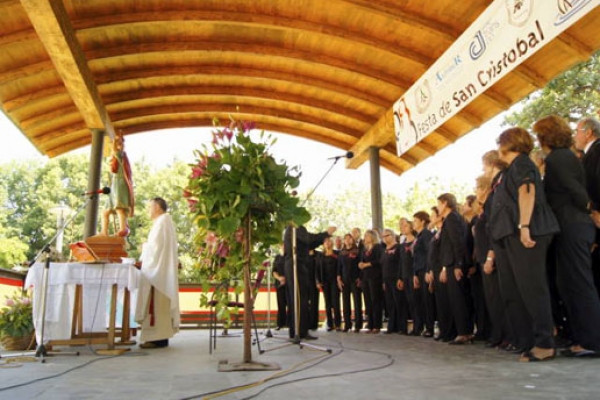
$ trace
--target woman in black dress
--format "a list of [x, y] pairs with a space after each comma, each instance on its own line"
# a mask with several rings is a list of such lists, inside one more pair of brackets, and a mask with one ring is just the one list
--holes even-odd
[[340, 297], [340, 293], [337, 281], [338, 257], [333, 247], [333, 240], [330, 238], [326, 238], [323, 243], [323, 251], [318, 261], [317, 272], [317, 287], [323, 291], [324, 300], [325, 304], [327, 321], [327, 331], [337, 330], [341, 331], [341, 320]]
[[344, 325], [344, 332], [351, 330], [353, 326], [351, 309], [351, 298], [354, 303], [354, 330], [357, 334], [362, 327], [363, 323], [362, 318], [362, 297], [360, 277], [360, 270], [358, 266], [359, 260], [359, 250], [351, 234], [344, 235], [344, 245], [339, 254], [338, 261], [338, 270], [337, 274], [338, 286], [342, 294], [342, 298]]
[[[404, 293], [404, 289], [397, 286], [398, 280], [402, 279], [400, 255], [401, 250], [400, 246], [397, 242], [394, 232], [389, 229], [385, 229], [383, 233], [383, 239], [385, 247], [382, 252], [381, 261], [385, 302], [388, 312], [388, 320], [386, 333], [407, 332], [406, 313], [403, 309], [406, 304]], [[401, 298], [404, 297], [404, 302]]]
[[413, 262], [414, 264], [413, 248], [415, 240], [415, 233], [413, 227], [413, 223], [405, 218], [401, 223], [401, 232], [404, 239], [400, 246], [401, 250], [401, 254], [400, 258], [401, 264], [401, 272], [402, 282], [399, 282], [398, 288], [402, 287], [400, 310], [402, 325], [407, 327], [409, 318], [412, 317], [413, 323], [413, 330], [409, 334], [415, 336], [420, 335], [423, 327], [422, 314], [415, 314], [414, 303], [414, 275]]
[[440, 281], [447, 284], [450, 309], [457, 335], [449, 344], [457, 345], [471, 343], [473, 339], [473, 328], [468, 307], [467, 298], [469, 291], [465, 258], [466, 254], [466, 223], [460, 214], [456, 211], [457, 205], [456, 197], [452, 194], [446, 193], [438, 197], [438, 208], [443, 219], [440, 240], [440, 261], [442, 268], [440, 275]]
[[500, 159], [508, 165], [494, 194], [490, 222], [492, 239], [499, 243], [498, 249], [502, 254], [502, 262], [498, 265], [502, 294], [516, 343], [526, 349], [519, 359], [524, 362], [546, 360], [555, 357], [555, 345], [553, 335], [554, 326], [551, 309], [546, 269], [546, 260], [548, 249], [553, 237], [559, 230], [558, 222], [546, 200], [539, 170], [528, 156], [533, 148], [533, 141], [529, 133], [521, 128], [511, 128], [504, 131], [497, 140]]
[[441, 240], [441, 231], [443, 219], [437, 207], [431, 207], [431, 227], [433, 235], [430, 245], [428, 255], [428, 265], [429, 271], [426, 275], [426, 281], [433, 292], [435, 300], [436, 316], [438, 323], [439, 332], [434, 338], [436, 341], [441, 340], [445, 342], [450, 342], [456, 335], [456, 331], [453, 320], [448, 292], [448, 286], [446, 281], [441, 282], [442, 269], [440, 248]]
[[567, 310], [567, 322], [574, 344], [562, 354], [574, 357], [587, 357], [600, 355], [600, 302], [593, 282], [591, 249], [595, 238], [595, 227], [590, 217], [590, 203], [585, 184], [585, 173], [582, 165], [570, 148], [573, 144], [572, 131], [566, 122], [553, 114], [540, 120], [533, 125], [533, 129], [546, 156], [545, 167], [544, 188], [548, 202], [557, 218], [560, 228], [560, 233], [556, 235], [552, 244], [557, 259], [556, 270], [558, 290]]
[[361, 285], [364, 294], [366, 311], [368, 318], [369, 329], [366, 333], [379, 334], [382, 326], [383, 289], [382, 268], [380, 261], [382, 252], [380, 241], [374, 230], [367, 230], [364, 235], [364, 247], [358, 267], [362, 270], [361, 279]]
[[434, 234], [427, 228], [430, 222], [430, 218], [428, 213], [424, 211], [419, 211], [413, 215], [413, 224], [416, 234], [416, 236], [413, 247], [413, 265], [414, 275], [413, 279], [414, 295], [414, 305], [415, 315], [421, 315], [424, 327], [424, 329], [421, 334], [425, 337], [432, 337], [434, 332], [435, 312], [434, 299], [430, 292], [424, 276], [428, 270], [427, 260], [430, 243]]

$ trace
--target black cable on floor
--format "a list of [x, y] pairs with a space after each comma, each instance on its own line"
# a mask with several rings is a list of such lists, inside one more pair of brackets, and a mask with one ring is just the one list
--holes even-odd
[[108, 356], [91, 360], [83, 364], [74, 367], [57, 374], [35, 379], [33, 380], [17, 384], [0, 388], [0, 392], [11, 390], [13, 389], [30, 385], [43, 381], [60, 377], [69, 373], [73, 371], [81, 369], [92, 364], [96, 362], [105, 360], [110, 359], [122, 357], [143, 356], [147, 356], [147, 353], [135, 352], [137, 353], [127, 353], [120, 355], [112, 356]]
[[353, 374], [357, 373], [374, 371], [386, 368], [390, 366], [394, 363], [394, 358], [389, 354], [381, 352], [376, 351], [347, 348], [349, 350], [360, 352], [372, 353], [373, 354], [384, 355], [389, 361], [385, 364], [379, 366], [341, 372], [301, 378], [293, 379], [288, 381], [276, 383], [272, 385], [265, 387], [256, 393], [250, 396], [244, 398], [241, 400], [247, 400], [252, 399], [272, 388], [282, 386], [289, 384], [308, 380], [324, 378], [341, 376], [349, 374]]

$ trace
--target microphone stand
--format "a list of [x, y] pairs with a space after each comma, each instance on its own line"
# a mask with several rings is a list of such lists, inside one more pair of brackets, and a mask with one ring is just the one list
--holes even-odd
[[[292, 345], [299, 345], [300, 349], [307, 347], [317, 350], [332, 353], [330, 348], [321, 347], [303, 342], [299, 335], [300, 322], [299, 303], [300, 299], [298, 273], [297, 252], [297, 242], [296, 227], [292, 225], [292, 249], [293, 269], [294, 287], [293, 285], [294, 309], [294, 337], [289, 343], [270, 349], [261, 351], [260, 354]], [[334, 158], [334, 161], [329, 168], [309, 193], [300, 206], [302, 207], [310, 198], [314, 193], [318, 187], [324, 180], [339, 160], [340, 158], [344, 158], [344, 156], [339, 156]]]
[[98, 193], [94, 193], [72, 214], [70, 218], [65, 221], [57, 230], [56, 234], [46, 243], [42, 249], [31, 262], [30, 267], [33, 266], [41, 255], [45, 253], [45, 263], [42, 276], [42, 283], [41, 287], [42, 291], [41, 298], [42, 321], [40, 332], [40, 342], [37, 347], [35, 353], [35, 357], [40, 359], [41, 363], [45, 363], [45, 357], [56, 354], [67, 355], [79, 355], [79, 351], [67, 353], [64, 352], [49, 354], [44, 344], [45, 324], [46, 317], [47, 299], [50, 265], [51, 258], [50, 253], [50, 246], [53, 244], [60, 234], [64, 233], [65, 230], [79, 214], [88, 204], [93, 199], [97, 198]]

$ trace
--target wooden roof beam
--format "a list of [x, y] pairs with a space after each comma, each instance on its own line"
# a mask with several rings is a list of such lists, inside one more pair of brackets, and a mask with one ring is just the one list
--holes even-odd
[[354, 157], [346, 160], [346, 168], [352, 169], [356, 169], [369, 159], [369, 149], [372, 147], [382, 148], [395, 140], [394, 134], [393, 113], [393, 109], [389, 108], [379, 119], [361, 138], [350, 150], [354, 153]]
[[21, 0], [21, 3], [41, 41], [49, 55], [81, 115], [89, 129], [102, 129], [112, 138], [114, 138], [114, 128], [98, 92], [88, 65], [64, 7], [62, 1], [42, 0]]

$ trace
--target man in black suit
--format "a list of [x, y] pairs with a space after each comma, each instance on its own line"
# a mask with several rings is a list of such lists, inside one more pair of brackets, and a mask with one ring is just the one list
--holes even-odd
[[600, 139], [600, 122], [593, 118], [584, 118], [578, 123], [574, 138], [575, 147], [579, 150], [585, 152], [582, 159], [586, 178], [586, 185], [589, 197], [591, 201], [591, 215], [597, 228], [595, 244], [592, 256], [592, 267], [594, 278], [594, 282], [599, 293], [600, 293], [600, 211]]
[[[331, 236], [335, 231], [336, 227], [329, 227], [327, 231], [315, 234], [308, 232], [303, 225], [295, 229], [295, 234], [296, 244], [295, 248], [296, 254], [296, 265], [298, 281], [298, 291], [296, 292], [294, 286], [296, 283], [294, 277], [294, 248], [293, 244], [294, 228], [289, 225], [284, 232], [284, 240], [285, 275], [288, 297], [288, 305], [289, 338], [295, 340], [300, 339], [313, 340], [317, 338], [308, 333], [310, 326], [309, 301], [310, 282], [308, 262], [309, 264], [309, 251], [314, 249], [323, 243], [324, 239]], [[294, 295], [299, 295], [299, 327], [296, 327]]]

